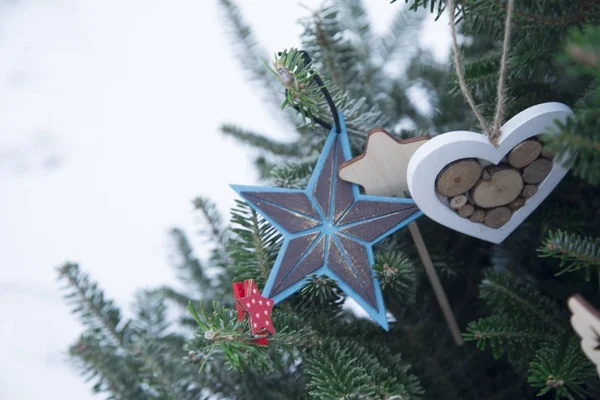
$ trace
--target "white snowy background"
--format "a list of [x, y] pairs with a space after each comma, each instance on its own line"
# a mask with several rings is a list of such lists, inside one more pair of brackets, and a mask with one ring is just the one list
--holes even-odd
[[[178, 225], [194, 236], [191, 200], [198, 195], [210, 196], [226, 215], [235, 196], [228, 183], [255, 183], [251, 151], [219, 135], [218, 126], [228, 121], [283, 139], [291, 139], [294, 133], [283, 131], [280, 117], [274, 109], [261, 103], [261, 99], [236, 61], [227, 35], [228, 27], [215, 0], [0, 0], [0, 400], [91, 399], [90, 390], [66, 359], [66, 349], [82, 330], [59, 293], [55, 268], [66, 261], [78, 262], [125, 310], [130, 306], [135, 289], [176, 282], [167, 259], [169, 248], [167, 229]], [[300, 28], [294, 21], [308, 12], [295, 1], [267, 0], [239, 0], [246, 19], [251, 22], [259, 39], [270, 52], [299, 45]], [[448, 37], [444, 20], [429, 24], [421, 45], [432, 46], [439, 60], [447, 58]], [[376, 29], [383, 31], [393, 12], [405, 2], [390, 5], [388, 0], [366, 1]], [[321, 1], [303, 0], [303, 4], [317, 8]]]

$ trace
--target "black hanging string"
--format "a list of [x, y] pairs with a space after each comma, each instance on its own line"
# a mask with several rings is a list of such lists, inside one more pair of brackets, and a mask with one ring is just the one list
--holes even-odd
[[[331, 112], [336, 128], [336, 132], [337, 134], [341, 133], [341, 126], [338, 112], [332, 97], [331, 96], [320, 76], [316, 72], [313, 73], [314, 79], [317, 84], [321, 90], [327, 102]], [[326, 129], [331, 131], [332, 125], [324, 121], [317, 117], [313, 117], [313, 121], [320, 125]], [[299, 51], [302, 56], [306, 65], [312, 64], [312, 60], [307, 52], [303, 50]], [[302, 111], [298, 105], [293, 105], [293, 107], [297, 112], [302, 113]], [[286, 98], [288, 95], [288, 88], [285, 92]], [[281, 51], [279, 54], [281, 57]]]

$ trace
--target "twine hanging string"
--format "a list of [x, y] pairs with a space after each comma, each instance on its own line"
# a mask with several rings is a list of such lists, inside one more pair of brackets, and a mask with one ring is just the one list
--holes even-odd
[[450, 16], [450, 25], [455, 67], [459, 82], [460, 88], [465, 98], [472, 109], [482, 128], [492, 144], [497, 147], [499, 145], [498, 140], [501, 134], [501, 127], [503, 116], [505, 97], [505, 86], [507, 67], [508, 52], [510, 44], [512, 14], [514, 9], [514, 0], [507, 0], [505, 26], [502, 53], [500, 64], [499, 77], [497, 88], [497, 98], [495, 118], [491, 127], [488, 124], [483, 116], [479, 111], [471, 94], [467, 86], [464, 74], [464, 69], [459, 49], [457, 38], [455, 22], [455, 0], [448, 0], [447, 4]]
[[507, 68], [508, 51], [510, 46], [511, 28], [511, 23], [514, 6], [514, 0], [508, 0], [507, 4], [505, 26], [502, 52], [499, 75], [499, 78], [497, 90], [497, 100], [496, 113], [492, 130], [492, 135], [489, 140], [496, 146], [501, 133], [501, 124], [503, 119], [503, 115], [505, 98], [505, 87]]

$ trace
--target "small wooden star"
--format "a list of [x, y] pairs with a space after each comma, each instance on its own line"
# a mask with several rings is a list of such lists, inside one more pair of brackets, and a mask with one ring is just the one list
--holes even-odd
[[264, 329], [271, 334], [275, 333], [271, 318], [271, 313], [274, 303], [271, 299], [263, 297], [256, 287], [253, 279], [248, 281], [247, 296], [237, 300], [239, 304], [249, 316], [252, 334], [255, 335]]
[[339, 178], [362, 186], [368, 195], [397, 197], [405, 197], [408, 191], [407, 178], [407, 169], [411, 156], [431, 137], [422, 136], [401, 140], [395, 138], [382, 128], [378, 128], [371, 131], [368, 136], [366, 145], [363, 153], [343, 163], [339, 172]]

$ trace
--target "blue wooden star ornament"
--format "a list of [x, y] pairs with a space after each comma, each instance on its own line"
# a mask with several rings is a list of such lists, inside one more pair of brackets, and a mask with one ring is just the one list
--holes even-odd
[[387, 331], [388, 325], [380, 287], [371, 267], [374, 261], [372, 246], [423, 214], [412, 199], [361, 195], [358, 185], [341, 180], [337, 175], [341, 164], [351, 158], [351, 154], [347, 131], [340, 113], [340, 133], [333, 127], [328, 137], [306, 190], [232, 185], [233, 189], [259, 213], [265, 217], [283, 236], [282, 246], [265, 286], [262, 294], [277, 303], [301, 289], [311, 274], [325, 275], [337, 281], [338, 285]]

